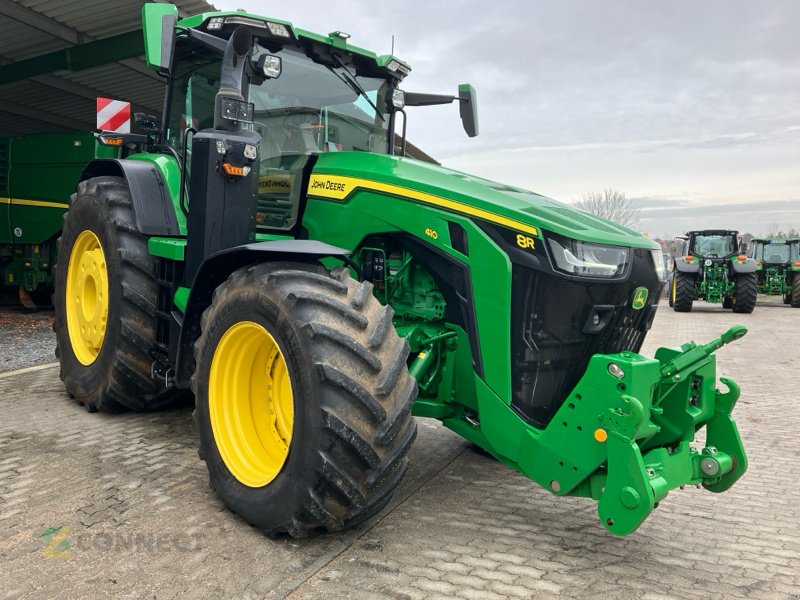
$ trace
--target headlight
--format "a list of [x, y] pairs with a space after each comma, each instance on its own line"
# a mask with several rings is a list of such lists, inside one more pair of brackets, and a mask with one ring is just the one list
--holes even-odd
[[400, 89], [394, 89], [391, 98], [391, 102], [394, 108], [400, 110], [404, 108], [405, 104], [405, 92]]
[[651, 255], [658, 278], [662, 281], [666, 278], [666, 271], [662, 251], [659, 249], [651, 249]]
[[268, 54], [262, 54], [257, 60], [256, 67], [261, 74], [265, 77], [274, 79], [280, 77], [282, 70], [282, 61], [280, 57]]
[[571, 275], [609, 279], [618, 278], [622, 276], [629, 261], [629, 248], [606, 245], [570, 239], [549, 233], [547, 239], [554, 263], [554, 268]]

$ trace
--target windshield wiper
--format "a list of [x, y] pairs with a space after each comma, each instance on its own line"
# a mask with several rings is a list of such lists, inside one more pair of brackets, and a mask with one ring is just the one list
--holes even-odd
[[339, 56], [334, 54], [333, 57], [339, 64], [343, 71], [343, 73], [337, 73], [333, 68], [329, 67], [327, 68], [348, 86], [354, 92], [366, 100], [375, 111], [382, 121], [386, 121], [376, 105], [369, 97], [367, 93], [357, 80], [355, 76], [348, 68]]

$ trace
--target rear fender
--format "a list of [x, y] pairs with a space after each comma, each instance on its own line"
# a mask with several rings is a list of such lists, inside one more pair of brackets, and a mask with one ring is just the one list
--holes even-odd
[[223, 250], [206, 258], [199, 268], [193, 283], [181, 323], [176, 362], [176, 385], [180, 388], [188, 388], [190, 378], [194, 370], [193, 346], [200, 333], [200, 325], [202, 314], [211, 303], [214, 290], [225, 281], [232, 272], [244, 266], [277, 261], [308, 262], [317, 263], [325, 258], [334, 258], [347, 262], [349, 251], [317, 241], [303, 240], [283, 240], [248, 244]]
[[677, 258], [674, 262], [676, 271], [684, 273], [696, 274], [699, 273], [701, 266], [700, 261], [687, 262], [684, 258]]
[[746, 259], [746, 261], [742, 262], [739, 261], [734, 258], [731, 262], [732, 271], [736, 274], [756, 273], [757, 267], [755, 259], [751, 258]]

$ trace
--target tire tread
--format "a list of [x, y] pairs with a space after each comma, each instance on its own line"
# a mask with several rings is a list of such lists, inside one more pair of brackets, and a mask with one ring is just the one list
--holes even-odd
[[[56, 354], [62, 362], [61, 375], [69, 394], [90, 411], [119, 412], [125, 410], [150, 410], [150, 400], [161, 390], [151, 373], [152, 358], [150, 352], [155, 343], [155, 324], [157, 289], [154, 258], [148, 253], [146, 236], [138, 231], [131, 196], [125, 180], [120, 177], [104, 176], [81, 181], [70, 199], [70, 209], [63, 217], [62, 235], [58, 240], [58, 251], [64, 257], [63, 230], [70, 224], [70, 213], [85, 197], [99, 205], [99, 213], [112, 232], [112, 238], [119, 247], [103, 249], [105, 253], [117, 252], [119, 273], [108, 273], [110, 286], [119, 282], [121, 289], [121, 303], [109, 306], [109, 319], [119, 320], [119, 339], [103, 342], [114, 344], [110, 367], [102, 385], [88, 396], [80, 391], [80, 374], [72, 367], [66, 367], [64, 346], [70, 343], [63, 306], [64, 300], [57, 291], [54, 297], [56, 306], [54, 328], [57, 332]], [[109, 270], [112, 262], [107, 255], [105, 264]]]
[[[301, 340], [306, 338], [311, 360], [308, 369], [318, 381], [321, 436], [317, 453], [317, 465], [301, 484], [304, 499], [291, 507], [292, 517], [281, 522], [271, 522], [268, 507], [257, 515], [238, 513], [270, 537], [285, 534], [295, 537], [307, 537], [323, 530], [334, 531], [360, 523], [378, 513], [388, 502], [407, 469], [409, 452], [417, 432], [411, 409], [417, 390], [417, 382], [407, 372], [408, 344], [393, 329], [391, 307], [381, 305], [372, 293], [372, 285], [352, 280], [347, 269], [336, 269], [328, 275], [295, 265], [271, 265], [267, 263], [240, 269], [215, 291], [212, 303], [203, 315], [201, 333], [194, 347], [198, 366], [212, 351], [208, 346], [216, 308], [233, 301], [233, 294], [254, 290], [266, 300], [283, 308]], [[202, 445], [215, 443], [201, 435], [201, 455], [207, 461], [212, 452]], [[191, 384], [199, 399], [198, 376], [196, 372]]]
[[677, 271], [675, 273], [675, 296], [673, 300], [673, 309], [677, 312], [690, 312], [692, 309], [695, 291], [695, 286], [694, 275]]

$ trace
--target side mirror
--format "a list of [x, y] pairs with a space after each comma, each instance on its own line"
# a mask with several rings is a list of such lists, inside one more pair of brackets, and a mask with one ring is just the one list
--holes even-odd
[[174, 4], [147, 3], [143, 5], [142, 15], [145, 55], [148, 66], [157, 70], [163, 74], [167, 74], [171, 67], [176, 25], [178, 18], [178, 10]]
[[475, 137], [478, 133], [478, 123], [476, 94], [474, 88], [468, 84], [460, 84], [459, 89], [459, 95], [455, 96], [409, 92], [404, 92], [396, 89], [391, 99], [394, 109], [401, 109], [405, 106], [424, 106], [448, 104], [459, 100], [459, 110], [464, 129], [469, 137]]
[[478, 135], [478, 122], [476, 92], [474, 88], [469, 84], [461, 84], [459, 87], [460, 115], [464, 129], [469, 137], [474, 137]]
[[138, 126], [144, 129], [149, 130], [155, 131], [160, 129], [160, 125], [158, 119], [154, 116], [150, 115], [140, 112], [136, 112], [134, 115], [134, 123]]

